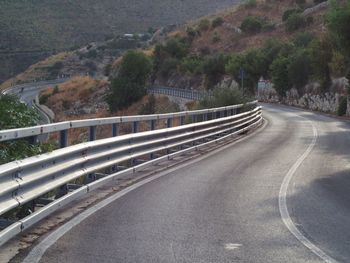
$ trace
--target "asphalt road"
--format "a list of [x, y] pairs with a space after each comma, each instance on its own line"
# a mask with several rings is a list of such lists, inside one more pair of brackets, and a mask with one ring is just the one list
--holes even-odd
[[[307, 241], [329, 258], [329, 262], [350, 262], [350, 164], [349, 160], [350, 144], [350, 124], [333, 118], [283, 107], [264, 105], [264, 116], [269, 122], [262, 131], [248, 139], [235, 144], [205, 158], [156, 179], [128, 193], [95, 213], [70, 230], [45, 252], [40, 262], [170, 262], [323, 262], [324, 258], [319, 257], [302, 243]], [[281, 188], [289, 174], [291, 176], [286, 198], [286, 203], [290, 216], [300, 235], [299, 239], [289, 231], [281, 216]]]

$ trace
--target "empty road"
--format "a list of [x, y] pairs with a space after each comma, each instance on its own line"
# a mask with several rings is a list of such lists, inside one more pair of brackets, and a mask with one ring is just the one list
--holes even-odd
[[264, 129], [249, 138], [229, 146], [147, 183], [124, 195], [102, 208], [65, 233], [61, 231], [56, 232], [61, 238], [45, 251], [45, 241], [37, 245], [26, 260], [54, 263], [52, 262], [121, 262], [125, 263], [146, 262], [350, 262], [350, 123], [316, 114], [278, 106], [264, 105], [264, 115], [268, 122]]

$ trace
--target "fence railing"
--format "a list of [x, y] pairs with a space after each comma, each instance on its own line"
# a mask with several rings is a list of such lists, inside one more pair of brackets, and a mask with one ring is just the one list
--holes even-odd
[[[44, 207], [28, 216], [13, 223], [0, 232], [0, 246], [11, 238], [25, 230], [65, 204], [107, 183], [111, 183], [125, 173], [134, 173], [146, 167], [213, 144], [225, 139], [236, 136], [261, 124], [262, 120], [261, 107], [256, 107], [252, 110], [234, 115], [228, 111], [243, 107], [239, 105], [221, 108], [197, 111], [190, 113], [174, 113], [163, 116], [166, 118], [182, 117], [190, 115], [195, 116], [202, 113], [203, 121], [180, 126], [142, 132], [83, 143], [61, 149], [45, 154], [6, 164], [0, 166], [0, 216], [16, 208], [32, 202], [57, 189], [67, 189], [67, 184], [78, 179], [97, 174], [103, 174], [99, 179], [86, 185], [78, 185], [73, 192], [56, 195], [57, 199], [49, 201]], [[75, 122], [73, 127], [83, 127], [108, 123], [127, 121], [157, 120], [161, 116], [138, 116], [82, 121]], [[17, 130], [18, 136], [29, 136], [40, 131], [40, 127]], [[64, 130], [72, 128], [71, 121], [54, 126], [49, 129]], [[130, 168], [122, 171], [118, 171], [119, 164], [130, 163]], [[218, 112], [213, 119], [209, 120], [203, 117]], [[49, 132], [48, 128], [43, 132]]]
[[207, 96], [211, 96], [211, 93], [202, 91], [183, 89], [171, 88], [163, 87], [150, 87], [146, 90], [151, 94], [160, 94], [170, 96], [187, 99], [190, 100], [200, 100]]

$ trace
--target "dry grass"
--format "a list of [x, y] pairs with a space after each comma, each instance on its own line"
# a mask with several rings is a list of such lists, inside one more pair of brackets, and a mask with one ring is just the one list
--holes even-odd
[[60, 62], [62, 62], [72, 55], [72, 52], [63, 52], [49, 57], [48, 58], [30, 66], [27, 70], [13, 78], [10, 79], [6, 81], [0, 86], [0, 90], [2, 90], [10, 87], [13, 85], [23, 83], [31, 82], [35, 80], [45, 79], [49, 78], [49, 73], [47, 69], [47, 68], [52, 67], [55, 63]]

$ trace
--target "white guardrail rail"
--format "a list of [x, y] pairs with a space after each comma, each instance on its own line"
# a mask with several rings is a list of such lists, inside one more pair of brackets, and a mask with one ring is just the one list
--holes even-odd
[[[63, 206], [76, 199], [105, 184], [111, 184], [127, 173], [135, 173], [144, 168], [204, 147], [208, 147], [228, 138], [235, 137], [256, 127], [262, 123], [262, 112], [256, 101], [251, 103], [248, 112], [236, 113], [245, 105], [237, 105], [219, 108], [166, 114], [107, 118], [101, 119], [73, 121], [19, 129], [0, 131], [0, 141], [36, 136], [43, 133], [60, 132], [65, 142], [67, 141], [67, 130], [80, 127], [90, 127], [90, 133], [94, 133], [97, 125], [113, 124], [113, 137], [84, 143], [59, 149], [52, 152], [5, 164], [0, 166], [0, 217], [4, 217], [6, 213], [30, 204], [38, 204], [40, 200], [46, 200], [44, 206], [38, 209], [31, 209], [31, 214], [24, 218], [19, 218], [15, 221], [7, 224], [0, 233], [0, 246]], [[115, 125], [127, 122], [133, 123], [135, 133], [117, 136]], [[99, 174], [84, 185], [75, 185], [74, 191], [67, 191], [69, 184], [76, 181], [76, 179], [90, 177]], [[137, 132], [138, 123], [143, 121], [150, 122], [150, 131]], [[168, 128], [154, 130], [156, 121], [166, 119], [168, 124]], [[55, 198], [48, 199], [48, 193], [56, 193], [60, 189], [65, 189], [64, 194], [54, 194]], [[172, 127], [174, 117], [180, 119], [180, 126]], [[185, 117], [192, 117], [192, 123], [184, 124]], [[125, 167], [121, 170], [119, 165], [124, 165], [130, 162], [130, 167]], [[196, 122], [198, 116], [202, 116], [200, 122]], [[94, 139], [95, 134], [90, 134], [90, 139]]]

